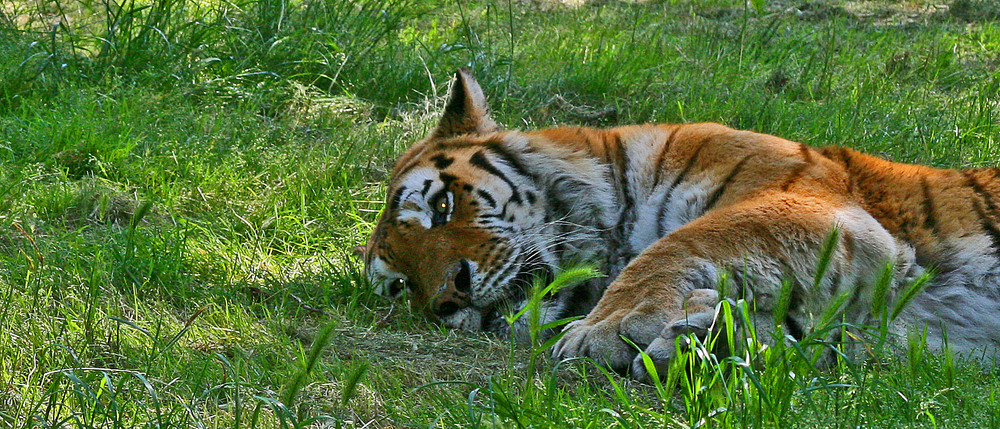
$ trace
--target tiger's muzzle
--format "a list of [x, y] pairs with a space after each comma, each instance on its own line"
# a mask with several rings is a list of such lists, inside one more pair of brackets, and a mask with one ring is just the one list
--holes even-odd
[[452, 315], [461, 309], [471, 306], [471, 297], [470, 293], [472, 284], [473, 272], [473, 268], [467, 259], [462, 259], [451, 268], [446, 276], [445, 281], [436, 294], [431, 298], [428, 309], [430, 313], [439, 319], [447, 317]]

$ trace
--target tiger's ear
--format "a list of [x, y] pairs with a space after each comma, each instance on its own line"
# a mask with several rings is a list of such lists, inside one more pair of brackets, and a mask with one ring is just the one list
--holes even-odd
[[455, 136], [465, 134], [483, 134], [496, 131], [500, 128], [490, 116], [490, 110], [481, 87], [466, 67], [457, 70], [451, 89], [451, 94], [443, 115], [436, 129], [431, 133], [431, 137], [439, 138]]
[[368, 250], [367, 245], [360, 245], [353, 247], [352, 251], [353, 255], [359, 258], [360, 259], [364, 259], [367, 253]]

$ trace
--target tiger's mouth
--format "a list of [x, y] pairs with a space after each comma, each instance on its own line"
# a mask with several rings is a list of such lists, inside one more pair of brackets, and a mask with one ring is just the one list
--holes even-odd
[[[502, 290], [501, 294], [486, 305], [481, 307], [470, 306], [452, 311], [449, 315], [439, 319], [447, 326], [464, 330], [490, 332], [504, 335], [510, 332], [510, 317], [518, 312], [528, 304], [533, 289], [533, 285], [537, 284], [543, 288], [554, 279], [554, 269], [539, 261], [528, 261], [520, 264], [517, 272], [506, 281], [500, 282], [492, 288]], [[457, 280], [462, 276], [460, 271]]]

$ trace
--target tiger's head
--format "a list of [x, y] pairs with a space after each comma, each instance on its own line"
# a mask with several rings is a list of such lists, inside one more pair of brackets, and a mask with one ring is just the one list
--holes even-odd
[[413, 308], [448, 326], [465, 330], [503, 331], [505, 325], [502, 314], [518, 307], [535, 276], [551, 274], [560, 262], [552, 240], [560, 234], [548, 206], [560, 186], [572, 186], [575, 180], [561, 180], [557, 186], [550, 186], [553, 176], [541, 170], [573, 169], [564, 156], [552, 156], [559, 149], [539, 150], [531, 148], [526, 134], [501, 130], [491, 117], [482, 89], [467, 70], [461, 68], [456, 74], [450, 97], [438, 126], [428, 136], [405, 151], [394, 167], [382, 216], [363, 250], [368, 277], [377, 294], [395, 298], [406, 296]]

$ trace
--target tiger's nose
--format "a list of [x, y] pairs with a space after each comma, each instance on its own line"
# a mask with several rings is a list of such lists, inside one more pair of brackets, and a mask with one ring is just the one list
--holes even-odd
[[469, 306], [471, 299], [470, 295], [473, 269], [468, 260], [462, 259], [451, 269], [440, 291], [431, 304], [431, 311], [436, 317], [441, 318], [450, 316], [461, 309]]

